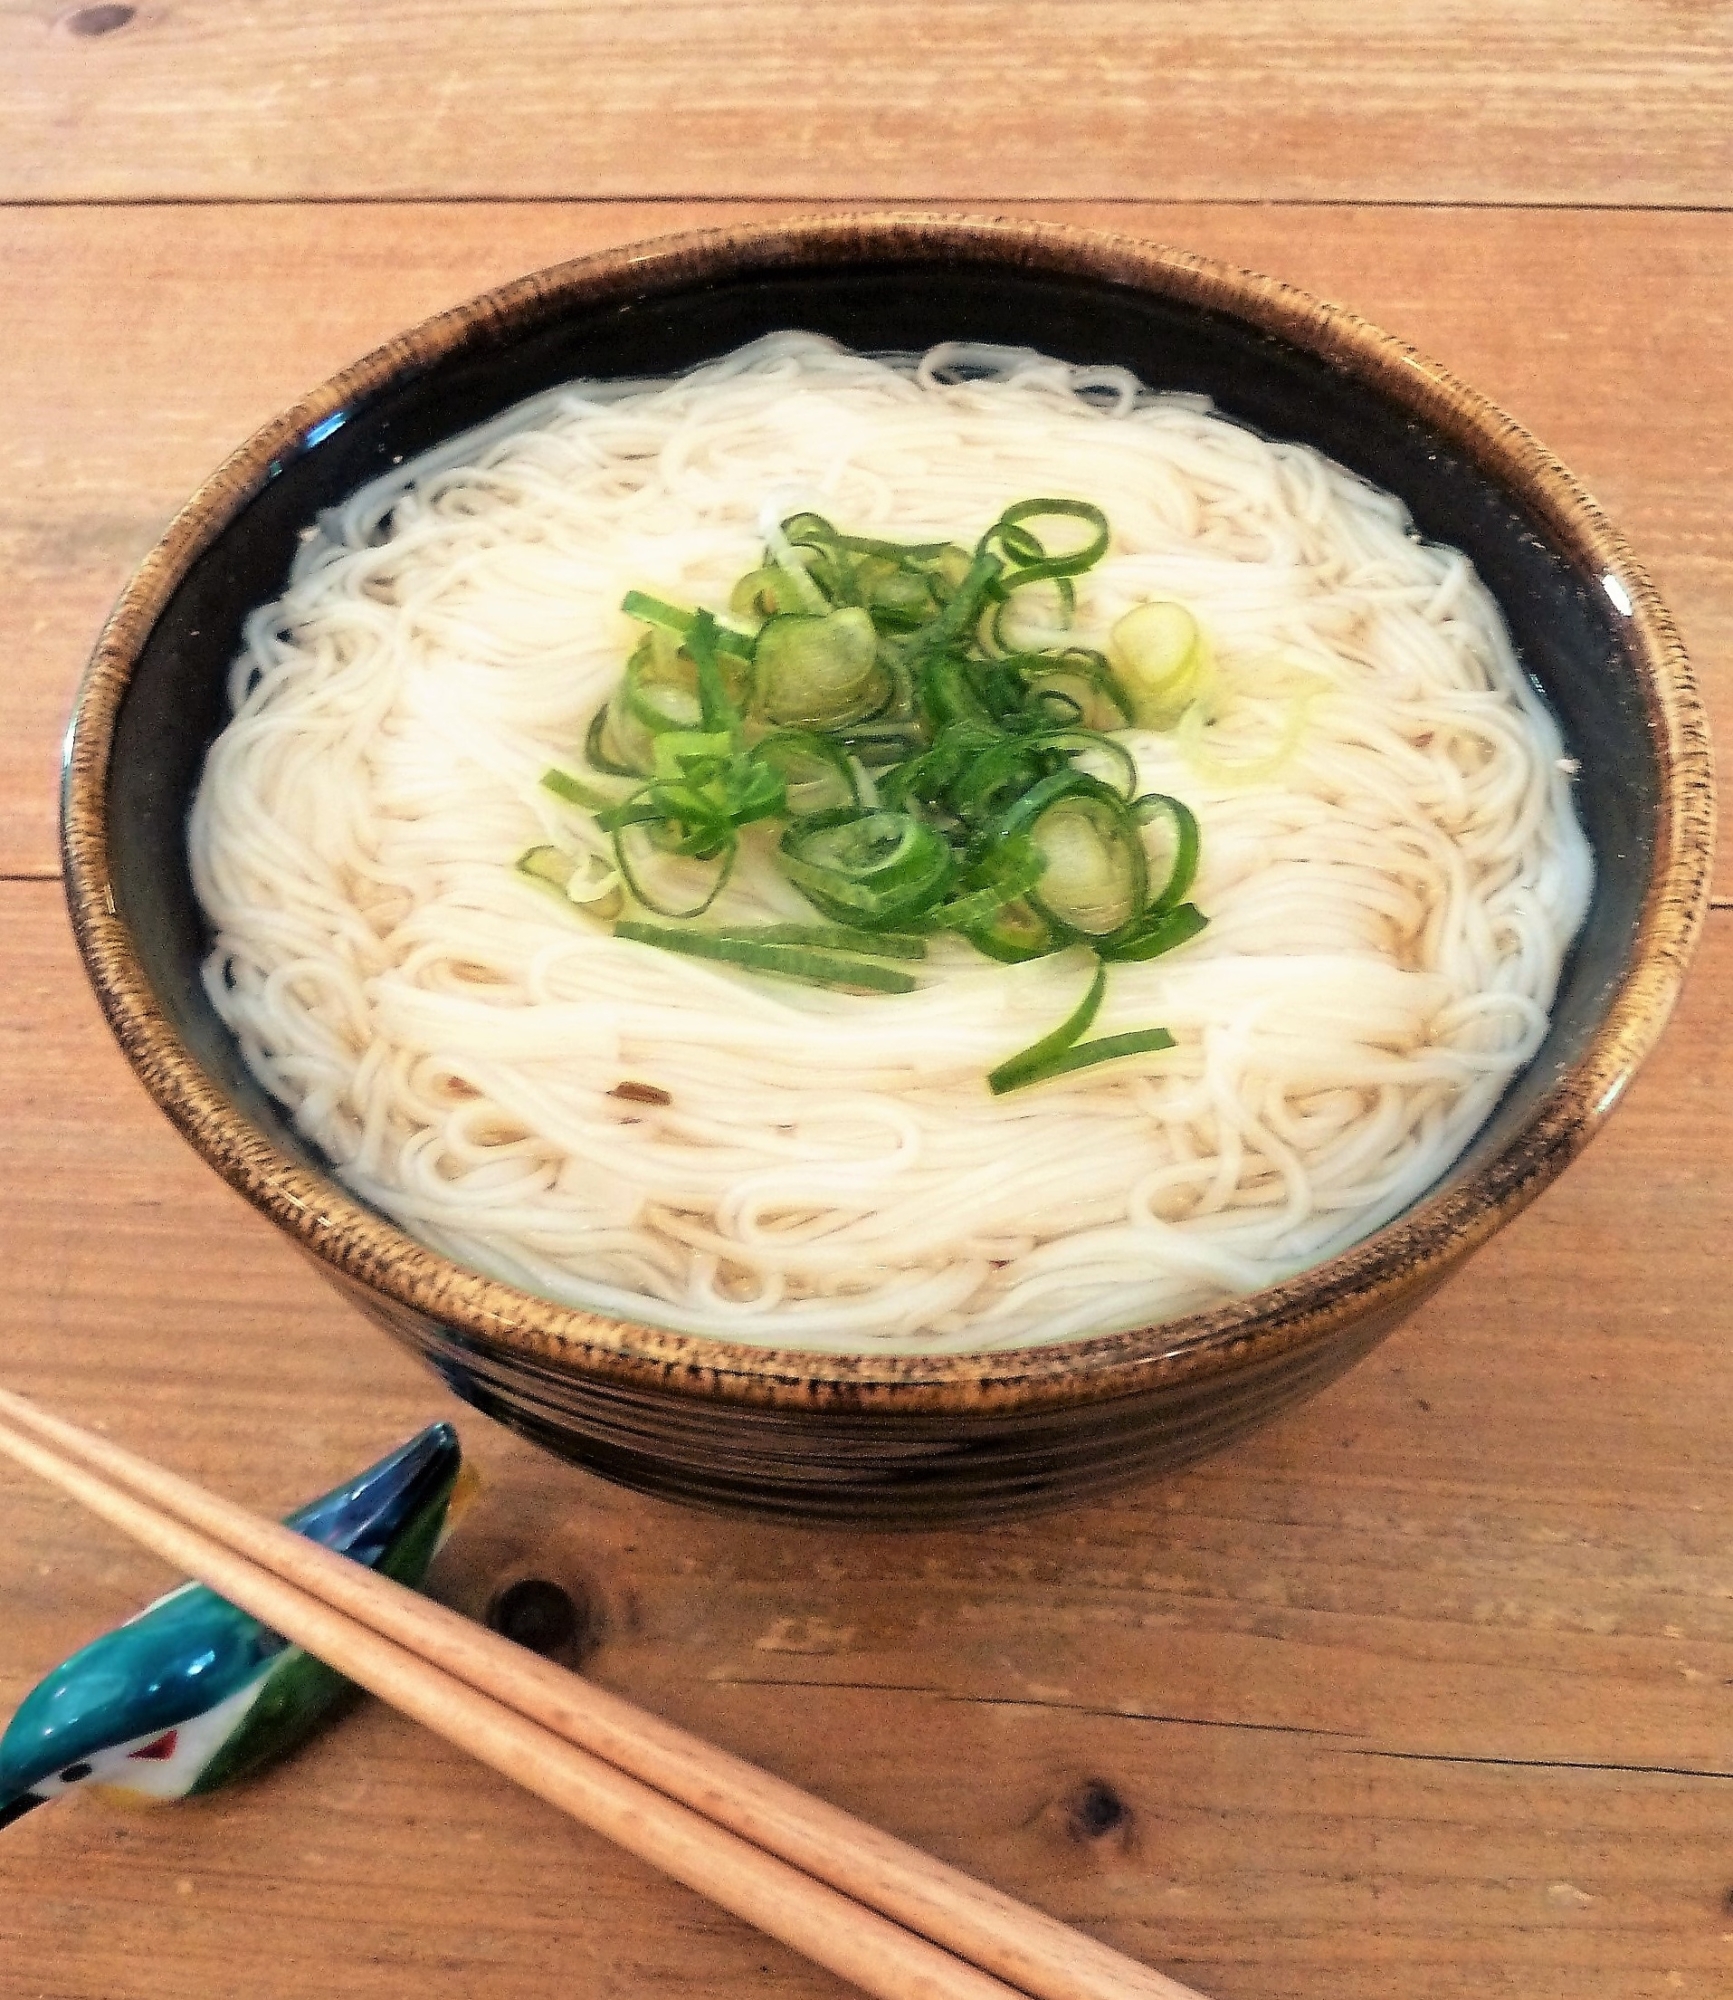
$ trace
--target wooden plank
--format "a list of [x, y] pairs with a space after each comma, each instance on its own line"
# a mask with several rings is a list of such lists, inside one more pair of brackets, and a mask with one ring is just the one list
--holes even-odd
[[[1724, 1414], [1733, 1398], [1733, 1308], [1720, 1281], [1733, 1124], [1733, 914], [1717, 913], [1670, 1035], [1595, 1148], [1368, 1362], [1297, 1414], [1187, 1474], [1090, 1507], [978, 1532], [883, 1537], [732, 1522], [625, 1495], [540, 1456], [468, 1412], [458, 1415], [487, 1490], [441, 1562], [440, 1593], [477, 1615], [505, 1582], [546, 1576], [587, 1604], [597, 1678], [1151, 1960], [1223, 2000], [1365, 2000], [1478, 1992], [1576, 2000], [1724, 1991], [1733, 1963], [1724, 1844], [1733, 1600], [1723, 1530], [1733, 1503]], [[615, 2000], [741, 1992], [814, 2000], [842, 1989], [370, 1706], [279, 1772], [195, 1806], [136, 1816], [80, 1799], [7, 1830], [0, 1992], [85, 2000], [250, 1991], [280, 1995], [544, 1995], [553, 1984]], [[197, 1163], [132, 1082], [85, 993], [52, 882], [0, 883], [0, 1104], [8, 1285], [0, 1319], [7, 1382], [257, 1506], [287, 1507], [452, 1403]], [[0, 1470], [0, 1712], [61, 1655], [164, 1585], [161, 1569], [7, 1466]]]
[[[11, 281], [0, 298], [0, 538], [6, 576], [7, 671], [0, 678], [0, 875], [54, 869], [54, 760], [79, 666], [112, 598], [180, 501], [246, 432], [324, 375], [423, 315], [538, 264], [661, 231], [773, 211], [748, 205], [396, 206], [0, 211], [0, 257]], [[1274, 272], [1354, 307], [1409, 337], [1514, 411], [1587, 480], [1631, 537], [1677, 614], [1721, 721], [1720, 743], [1733, 746], [1733, 698], [1719, 663], [1733, 650], [1733, 565], [1721, 499], [1733, 484], [1732, 221], [1726, 215], [1318, 209], [1304, 221], [1270, 207], [1106, 207], [1071, 204], [1023, 210], [1164, 239]]]
[[262, 0], [239, 14], [218, 0], [46, 10], [28, 0], [0, 5], [0, 196], [35, 199], [442, 197], [860, 196], [904, 200], [1071, 198], [1724, 204], [1733, 163], [1733, 19], [1724, 8], [1659, 0], [1505, 0], [1364, 8], [1339, 0], [1217, 0], [1207, 8], [1140, 0], [1073, 0], [1061, 8], [982, 0], [936, 9], [911, 0], [839, 0], [818, 18], [801, 0], [690, 0], [488, 8], [473, 0], [354, 8], [337, 0]]

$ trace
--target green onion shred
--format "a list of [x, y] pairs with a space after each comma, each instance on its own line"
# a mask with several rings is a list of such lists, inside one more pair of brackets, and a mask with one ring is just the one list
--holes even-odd
[[[623, 887], [646, 914], [614, 923], [619, 938], [745, 970], [854, 992], [909, 993], [918, 981], [889, 961], [924, 959], [929, 936], [950, 932], [1005, 964], [1081, 947], [1095, 962], [1088, 993], [1064, 1024], [989, 1072], [995, 1095], [1173, 1043], [1160, 1027], [1085, 1041], [1113, 963], [1148, 960], [1189, 942], [1208, 921], [1186, 898], [1198, 868], [1199, 825], [1186, 804], [1165, 794], [1136, 794], [1137, 764], [1111, 730], [1173, 727], [1202, 696], [1210, 676], [1209, 647], [1191, 612], [1171, 602], [1140, 605], [1117, 622], [1104, 653], [1067, 642], [1031, 650], [1018, 635], [1017, 593], [1045, 585], [1043, 617], [1071, 620], [1077, 580], [1106, 554], [1111, 532], [1103, 511], [1083, 500], [1032, 497], [1007, 508], [972, 550], [947, 542], [905, 543], [845, 534], [812, 511], [783, 520], [760, 564], [734, 586], [726, 617], [632, 590], [621, 608], [643, 628], [612, 695], [588, 727], [582, 770], [549, 769], [541, 785], [610, 836]], [[817, 913], [815, 921], [730, 927], [700, 922], [732, 875], [747, 827], [780, 828], [762, 849]], [[574, 864], [557, 846], [539, 846], [519, 858], [522, 873], [563, 890]]]

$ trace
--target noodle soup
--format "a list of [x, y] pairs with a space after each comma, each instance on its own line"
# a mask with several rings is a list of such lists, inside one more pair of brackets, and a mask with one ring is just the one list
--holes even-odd
[[[190, 821], [193, 880], [215, 935], [205, 985], [255, 1071], [355, 1191], [441, 1251], [536, 1293], [626, 1318], [777, 1347], [844, 1352], [1002, 1349], [1143, 1324], [1278, 1281], [1378, 1228], [1440, 1178], [1536, 1048], [1592, 879], [1557, 732], [1465, 556], [1418, 540], [1401, 506], [1306, 448], [1263, 440], [1189, 397], [1149, 394], [1125, 373], [986, 348], [869, 360], [809, 336], [777, 335], [668, 383], [568, 386], [374, 483], [309, 533], [284, 596], [254, 615]], [[656, 947], [615, 929], [640, 914], [605, 815], [548, 788], [548, 770], [580, 771], [642, 630], [619, 609], [632, 591], [729, 618], [740, 581], [774, 558], [784, 522], [810, 511], [862, 541], [971, 548], [1031, 494], [1095, 506], [1111, 532], [1088, 572], [1022, 594], [1011, 637], [1103, 656], [1141, 606], [1183, 605], [1210, 656], [1174, 714], [1111, 729], [1141, 796], [1180, 801], [1200, 830], [1191, 901], [1208, 923], [1175, 951], [1113, 964], [1090, 1031], [1113, 1045], [1160, 1027], [1169, 1041], [995, 1096], [986, 1079], [1076, 1014], [1092, 969], [1075, 944], [1005, 965], [956, 932], [930, 934], [887, 992], [842, 991]], [[749, 824], [702, 923], [735, 934], [811, 925], [819, 912], [776, 861], [776, 831]], [[556, 891], [519, 864], [550, 850], [570, 865]]]

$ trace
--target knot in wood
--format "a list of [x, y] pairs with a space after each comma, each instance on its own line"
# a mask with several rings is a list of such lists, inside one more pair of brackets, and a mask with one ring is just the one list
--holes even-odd
[[547, 1579], [530, 1577], [512, 1583], [499, 1592], [487, 1608], [486, 1621], [495, 1632], [541, 1655], [551, 1655], [570, 1645], [581, 1625], [580, 1608], [566, 1589]]
[[1097, 1841], [1124, 1827], [1130, 1818], [1130, 1811], [1113, 1786], [1106, 1779], [1090, 1779], [1079, 1787], [1067, 1802], [1066, 1817], [1067, 1830], [1073, 1839], [1082, 1844]]
[[136, 18], [137, 7], [124, 4], [94, 4], [78, 8], [64, 18], [62, 25], [68, 33], [85, 38], [107, 35], [127, 26]]

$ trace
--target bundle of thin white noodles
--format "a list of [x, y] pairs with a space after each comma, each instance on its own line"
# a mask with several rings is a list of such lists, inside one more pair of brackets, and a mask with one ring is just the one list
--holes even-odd
[[[1520, 671], [1496, 609], [1461, 553], [1420, 542], [1400, 505], [1307, 449], [1263, 440], [1188, 397], [1150, 395], [1122, 372], [973, 347], [883, 362], [783, 334], [668, 383], [567, 387], [371, 485], [309, 533], [285, 595], [253, 616], [190, 823], [194, 883], [216, 934], [205, 983], [255, 1071], [355, 1192], [458, 1260], [535, 1292], [608, 1313], [759, 1344], [828, 1351], [988, 1350], [1121, 1329], [1269, 1284], [1365, 1236], [1437, 1181], [1535, 1050], [1592, 878], [1554, 722]], [[905, 997], [812, 990], [614, 938], [607, 922], [513, 871], [526, 846], [549, 841], [588, 857], [574, 893], [611, 893], [609, 841], [538, 783], [549, 764], [572, 766], [636, 636], [616, 607], [633, 585], [721, 612], [777, 519], [810, 506], [856, 535], [971, 543], [1006, 505], [1035, 493], [1091, 499], [1110, 516], [1111, 552], [1079, 585], [1074, 636], [1097, 646], [1126, 609], [1155, 597], [1191, 607], [1218, 662], [1208, 700], [1175, 733], [1127, 732], [1144, 788], [1183, 796], [1201, 820], [1203, 937], [1166, 959], [1115, 967], [1096, 1033], [1165, 1024], [1177, 1046], [994, 1099], [985, 1072], [1070, 1012], [1094, 969], [1078, 951], [1008, 967], [942, 939]], [[751, 834], [714, 921], [812, 920]]]

